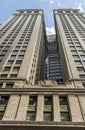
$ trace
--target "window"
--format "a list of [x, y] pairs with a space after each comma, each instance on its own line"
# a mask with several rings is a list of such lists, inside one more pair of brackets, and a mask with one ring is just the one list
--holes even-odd
[[19, 39], [19, 41], [23, 41], [25, 39]]
[[10, 71], [11, 67], [5, 67], [3, 71]]
[[75, 49], [75, 46], [69, 46], [71, 49]]
[[80, 72], [84, 72], [84, 68], [82, 67], [77, 67], [77, 70]]
[[23, 62], [21, 60], [17, 60], [15, 64], [21, 64]]
[[6, 83], [6, 88], [13, 88], [13, 83]]
[[20, 47], [21, 46], [16, 46], [16, 49], [19, 49]]
[[15, 40], [16, 39], [10, 39], [11, 42]]
[[13, 70], [13, 72], [18, 72], [19, 71], [19, 67], [14, 67]]
[[17, 77], [17, 74], [11, 74], [10, 77], [13, 78]]
[[78, 52], [83, 53], [85, 51], [81, 50], [78, 50]]
[[83, 87], [85, 87], [85, 83], [82, 83]]
[[27, 110], [27, 114], [26, 119], [28, 121], [35, 121], [36, 116], [36, 112], [37, 102], [37, 96], [30, 96], [29, 98], [29, 102]]
[[9, 49], [11, 47], [9, 46], [5, 46], [6, 49]]
[[19, 51], [17, 50], [13, 50], [14, 53], [17, 53]]
[[21, 47], [26, 49], [27, 47], [28, 46], [23, 46]]
[[36, 113], [34, 112], [27, 112], [27, 116], [26, 120], [29, 121], [35, 121]]
[[85, 55], [81, 55], [79, 56], [83, 59], [85, 59]]
[[75, 61], [76, 65], [81, 65], [81, 62], [79, 61]]
[[5, 54], [7, 53], [7, 50], [3, 50], [2, 53]]
[[29, 39], [26, 39], [24, 40], [29, 42]]
[[79, 56], [77, 55], [72, 55], [74, 59], [79, 59]]
[[13, 42], [8, 42], [9, 45], [13, 44], [11, 43]]
[[4, 114], [8, 101], [9, 97], [7, 96], [0, 96], [0, 120], [2, 120]]
[[50, 112], [44, 112], [44, 121], [51, 121], [52, 119], [52, 113]]
[[20, 53], [21, 54], [25, 54], [25, 50], [21, 50]]
[[3, 59], [4, 57], [4, 55], [0, 55], [0, 58]]
[[13, 64], [14, 61], [13, 60], [9, 60], [7, 63], [8, 65]]
[[16, 57], [16, 55], [11, 55], [11, 57], [9, 57], [15, 59]]
[[[6, 42], [2, 42], [2, 44], [6, 44]], [[1, 46], [0, 45], [0, 47], [1, 47]]]
[[0, 83], [0, 88], [2, 88], [3, 84], [4, 83]]
[[23, 42], [18, 42], [18, 45], [21, 45], [22, 43]]
[[7, 78], [7, 74], [1, 74], [1, 77], [5, 78], [6, 76]]
[[25, 45], [28, 45], [28, 42], [24, 42]]
[[61, 97], [60, 95], [59, 99], [60, 105], [60, 109], [61, 121], [69, 121], [70, 119], [69, 114], [67, 101], [67, 97], [65, 96], [66, 97]]
[[80, 78], [85, 78], [85, 75], [81, 74], [80, 75], [79, 74]]
[[85, 64], [85, 61], [83, 61], [83, 64]]
[[18, 57], [19, 59], [23, 59], [24, 55], [19, 55]]
[[51, 121], [52, 119], [52, 97], [50, 96], [45, 96], [44, 99], [44, 107], [43, 120], [46, 121]]

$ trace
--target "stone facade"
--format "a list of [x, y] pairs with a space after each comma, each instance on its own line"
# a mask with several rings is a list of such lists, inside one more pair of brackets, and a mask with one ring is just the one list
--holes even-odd
[[63, 130], [61, 129], [68, 130], [85, 130], [85, 71], [84, 73], [85, 67], [84, 59], [85, 53], [84, 39], [85, 31], [85, 14], [80, 13], [78, 9], [54, 9], [54, 15], [56, 35], [57, 36], [53, 35], [46, 37], [45, 27], [44, 20], [43, 11], [35, 9], [36, 10], [17, 10], [16, 13], [11, 16], [4, 24], [0, 25], [0, 86], [0, 130], [26, 130], [30, 129], [33, 130], [40, 129], [49, 130], [54, 129]]

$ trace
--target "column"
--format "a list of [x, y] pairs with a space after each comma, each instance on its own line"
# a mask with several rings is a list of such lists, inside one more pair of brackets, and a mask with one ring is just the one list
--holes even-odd
[[27, 95], [22, 95], [21, 98], [19, 107], [16, 118], [17, 121], [25, 121], [26, 119], [27, 108], [29, 100], [29, 96]]
[[84, 120], [85, 123], [85, 96], [84, 97], [83, 95], [78, 97], [79, 99], [79, 100], [82, 112], [82, 113]]
[[71, 113], [72, 122], [83, 122], [82, 114], [80, 108], [77, 96], [73, 95], [69, 95], [68, 97], [69, 101], [69, 105]]
[[4, 116], [2, 120], [5, 121], [14, 121], [15, 120], [18, 108], [20, 98], [21, 97], [17, 95], [14, 95], [10, 96], [10, 97], [7, 105]]
[[59, 99], [58, 95], [53, 95], [53, 121], [55, 121], [60, 122], [60, 110]]
[[37, 106], [36, 119], [36, 121], [43, 121], [43, 114], [44, 102], [44, 95], [38, 95]]

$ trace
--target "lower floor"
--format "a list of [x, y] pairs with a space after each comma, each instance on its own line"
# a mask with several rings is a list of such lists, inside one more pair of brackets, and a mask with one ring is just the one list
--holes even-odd
[[21, 121], [23, 122], [19, 121], [21, 122], [17, 121], [9, 121], [5, 122], [1, 121], [0, 124], [0, 130], [85, 130], [85, 123], [79, 122], [81, 123], [75, 122], [76, 123], [68, 122], [63, 122], [65, 123], [61, 122], [35, 122], [37, 123], [33, 122], [28, 122], [24, 121], [26, 122]]

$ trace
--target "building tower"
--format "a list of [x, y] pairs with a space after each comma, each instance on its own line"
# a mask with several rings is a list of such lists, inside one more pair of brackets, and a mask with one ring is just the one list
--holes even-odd
[[[16, 10], [18, 11], [14, 14], [12, 16], [6, 23], [0, 26], [0, 52], [0, 77], [4, 79], [19, 79], [19, 81], [23, 81], [22, 80], [29, 82], [29, 84], [35, 84], [35, 82], [39, 82], [37, 81], [44, 78], [43, 70], [44, 68], [45, 53], [43, 55], [43, 51], [45, 52], [46, 41], [45, 34], [45, 28], [43, 15], [43, 11], [41, 10]], [[44, 44], [41, 43], [45, 42], [44, 43]], [[19, 83], [18, 81], [17, 83]]]
[[63, 63], [64, 72], [65, 76], [65, 80], [68, 81], [73, 82], [75, 86], [76, 87], [80, 87], [80, 88], [84, 86], [85, 78], [85, 46], [85, 37], [84, 39], [85, 31], [85, 24], [84, 19], [85, 21], [85, 16], [82, 12], [81, 14], [78, 9], [56, 9], [58, 10], [54, 10], [55, 20], [55, 27], [57, 32], [56, 32], [58, 40], [58, 44], [60, 51], [61, 58]]
[[80, 13], [78, 9], [54, 9], [54, 15], [56, 35], [46, 36], [44, 19], [44, 15], [42, 10], [38, 9], [30, 10], [26, 9], [24, 10], [17, 10], [4, 24], [0, 25], [0, 130], [44, 130], [53, 130], [51, 129], [58, 130], [85, 130], [85, 71], [84, 60], [85, 54], [84, 40], [85, 26], [85, 14]]

